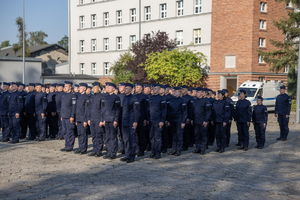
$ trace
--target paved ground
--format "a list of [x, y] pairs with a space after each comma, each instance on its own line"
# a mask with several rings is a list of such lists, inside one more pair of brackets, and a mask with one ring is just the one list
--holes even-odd
[[[12, 145], [0, 142], [0, 199], [57, 199], [165, 199], [253, 199], [257, 200], [264, 199], [300, 199], [300, 126], [291, 122], [289, 140], [285, 142], [275, 140], [279, 134], [277, 125], [274, 118], [270, 116], [270, 121], [267, 128], [267, 139], [266, 148], [262, 150], [255, 149], [253, 125], [251, 125], [251, 137], [250, 150], [246, 152], [234, 149], [237, 139], [236, 126], [232, 126], [232, 139], [231, 146], [222, 154], [212, 152], [215, 147], [211, 147], [205, 156], [191, 154], [192, 148], [179, 157], [164, 155], [159, 161], [143, 157], [133, 163], [127, 164], [118, 160], [110, 161], [99, 158], [78, 155], [58, 151], [63, 147], [64, 141], [49, 140], [45, 142], [29, 142], [22, 140], [20, 144]], [[93, 149], [90, 144], [89, 150]], [[76, 140], [75, 148], [78, 145]]]

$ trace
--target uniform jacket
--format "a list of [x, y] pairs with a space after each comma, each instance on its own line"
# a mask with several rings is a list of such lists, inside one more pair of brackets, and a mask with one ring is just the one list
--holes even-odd
[[146, 117], [147, 113], [147, 102], [148, 96], [142, 93], [139, 93], [134, 95], [137, 100], [138, 100], [140, 109], [140, 116], [138, 122], [139, 125], [143, 125], [144, 120], [146, 120], [147, 116]]
[[91, 96], [87, 105], [88, 109], [87, 108], [88, 114], [87, 113], [88, 120], [95, 122], [103, 122], [103, 113], [104, 108], [102, 108], [101, 103], [103, 99], [104, 101], [104, 95], [100, 93], [96, 93]]
[[75, 118], [76, 110], [77, 95], [74, 93], [70, 92], [68, 93], [64, 93], [61, 100], [61, 118], [67, 119], [73, 117], [71, 118]]
[[62, 98], [65, 93], [63, 92], [57, 92], [55, 98], [56, 107], [56, 111], [57, 113], [61, 113], [61, 102]]
[[79, 122], [87, 122], [88, 120], [88, 115], [87, 117], [88, 113], [87, 108], [88, 107], [87, 105], [89, 102], [89, 97], [86, 93], [78, 95], [76, 103], [76, 121]]
[[236, 106], [234, 117], [235, 121], [240, 122], [251, 122], [252, 114], [251, 104], [249, 100], [245, 99], [241, 100], [238, 100]]
[[36, 114], [40, 114], [42, 113], [46, 114], [47, 106], [47, 99], [46, 94], [42, 92], [39, 92], [35, 94], [35, 112]]
[[230, 109], [228, 103], [224, 99], [222, 100], [215, 100], [212, 107], [212, 121], [215, 122], [223, 122], [228, 123], [228, 121], [230, 114]]
[[35, 91], [31, 92], [29, 92], [26, 94], [25, 101], [24, 112], [27, 113], [35, 113], [35, 96], [37, 92]]
[[109, 94], [105, 95], [102, 101], [102, 103], [101, 107], [104, 108], [103, 115], [103, 121], [108, 122], [114, 122], [114, 121], [118, 122], [121, 118], [120, 114], [121, 110], [121, 106], [120, 97], [114, 94]]
[[167, 110], [167, 103], [164, 97], [159, 95], [152, 95], [149, 100], [148, 102], [149, 112], [148, 117], [147, 117], [151, 123], [154, 123], [165, 122], [166, 118]]
[[57, 112], [56, 103], [56, 95], [57, 93], [55, 92], [51, 92], [53, 93], [49, 93], [47, 96], [47, 101], [48, 103], [47, 108], [47, 112]]
[[191, 111], [191, 115], [192, 117], [193, 123], [198, 124], [203, 124], [203, 122], [208, 122], [209, 118], [210, 120], [211, 112], [211, 105], [207, 98], [196, 98], [198, 99], [193, 99], [191, 102], [191, 107], [192, 107]]
[[21, 95], [17, 90], [16, 92], [12, 92], [9, 97], [9, 106], [8, 111], [10, 116], [12, 116], [16, 114], [17, 113], [21, 114], [21, 112], [23, 109], [23, 105], [24, 105], [23, 101], [23, 97]]
[[169, 102], [168, 105], [168, 112], [167, 121], [172, 122], [180, 122], [185, 124], [187, 117], [187, 110], [188, 112], [187, 103], [180, 97], [176, 97], [178, 98], [172, 97]]
[[9, 100], [10, 92], [8, 91], [4, 92], [0, 95], [0, 115], [7, 115], [9, 107]]
[[124, 99], [123, 97], [122, 108], [122, 126], [133, 126], [131, 125], [135, 122], [139, 123], [140, 113], [140, 104], [138, 100], [135, 95], [129, 94], [130, 95], [125, 95]]
[[290, 115], [291, 105], [291, 97], [287, 94], [281, 94], [277, 96], [275, 106], [275, 114], [282, 115]]
[[262, 105], [257, 105], [253, 107], [252, 121], [255, 123], [263, 123], [267, 124], [268, 118], [268, 112], [266, 106]]

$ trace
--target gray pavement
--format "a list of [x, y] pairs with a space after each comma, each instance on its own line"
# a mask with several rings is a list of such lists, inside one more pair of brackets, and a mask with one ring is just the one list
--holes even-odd
[[[148, 151], [144, 157], [137, 158], [136, 162], [128, 164], [117, 160], [111, 161], [84, 155], [76, 155], [72, 153], [60, 152], [60, 148], [64, 147], [64, 141], [50, 140], [43, 142], [37, 142], [21, 140], [20, 144], [14, 145], [0, 142], [0, 199], [26, 199], [30, 200], [39, 199], [158, 199], [253, 199], [257, 200], [264, 199], [300, 199], [300, 125], [293, 124], [293, 115], [290, 124], [290, 133], [286, 142], [275, 140], [279, 135], [279, 127], [274, 117], [270, 115], [266, 134], [267, 138], [265, 149], [261, 150], [255, 149], [255, 138], [252, 124], [250, 130], [251, 140], [248, 152], [236, 150], [235, 145], [237, 141], [237, 133], [235, 123], [232, 128], [231, 146], [222, 154], [213, 152], [214, 146], [210, 146], [205, 156], [191, 154], [193, 147], [184, 152], [182, 156], [177, 157], [164, 154], [160, 160], [147, 159]], [[89, 152], [92, 148], [91, 138], [89, 138]], [[78, 147], [77, 139], [74, 147]]]

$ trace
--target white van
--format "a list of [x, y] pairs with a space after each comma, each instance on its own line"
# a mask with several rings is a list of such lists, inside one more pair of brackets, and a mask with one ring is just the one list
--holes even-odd
[[274, 80], [267, 82], [251, 81], [247, 80], [249, 81], [243, 83], [239, 88], [232, 98], [232, 99], [235, 105], [238, 100], [238, 94], [240, 89], [242, 89], [246, 90], [247, 94], [247, 98], [246, 99], [250, 101], [252, 106], [256, 105], [257, 97], [258, 96], [262, 96], [264, 100], [263, 104], [267, 107], [268, 111], [274, 111], [275, 109], [275, 104], [276, 98], [280, 93], [280, 86], [283, 85], [282, 81], [272, 81]]

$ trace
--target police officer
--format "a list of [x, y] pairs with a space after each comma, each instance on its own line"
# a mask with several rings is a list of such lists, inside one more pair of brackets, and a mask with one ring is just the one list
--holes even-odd
[[120, 150], [119, 148], [118, 153], [125, 154], [124, 147], [124, 143], [122, 135], [122, 105], [123, 99], [125, 96], [125, 84], [124, 82], [120, 82], [119, 85], [119, 92], [121, 92], [117, 95], [120, 99], [121, 105], [119, 118], [118, 125], [118, 136], [120, 143]]
[[80, 85], [76, 84], [74, 86], [74, 93], [77, 95], [79, 95], [79, 86]]
[[28, 89], [28, 93], [26, 95], [24, 109], [24, 114], [26, 118], [29, 129], [29, 134], [27, 138], [25, 139], [29, 140], [33, 140], [36, 139], [37, 132], [36, 128], [36, 124], [35, 107], [35, 97], [36, 93], [35, 88], [34, 90], [35, 84], [33, 83], [29, 83]]
[[[89, 98], [92, 94], [91, 91], [92, 91], [92, 87], [91, 86], [87, 86], [86, 92], [86, 96], [87, 94]], [[80, 85], [80, 84], [79, 83], [79, 85]]]
[[93, 148], [92, 152], [87, 155], [90, 156], [101, 157], [102, 155], [104, 140], [104, 136], [103, 115], [103, 108], [101, 107], [101, 103], [103, 99], [103, 94], [101, 94], [101, 89], [100, 84], [99, 82], [95, 82], [91, 85], [93, 85], [93, 94], [89, 100], [88, 105], [87, 103], [88, 115], [88, 124], [90, 125], [91, 133], [92, 138]]
[[289, 131], [288, 125], [289, 121], [289, 117], [291, 108], [291, 97], [287, 94], [285, 93], [286, 88], [285, 85], [281, 85], [283, 86], [280, 86], [280, 94], [277, 96], [275, 106], [275, 117], [278, 117], [278, 120], [280, 128], [280, 137], [276, 140], [286, 141]]
[[191, 116], [191, 123], [193, 124], [194, 128], [195, 145], [196, 149], [192, 152], [195, 153], [199, 153], [204, 156], [207, 144], [207, 132], [208, 124], [211, 114], [211, 107], [210, 103], [206, 97], [205, 99], [205, 92], [203, 88], [199, 87], [197, 89], [197, 99], [192, 99], [191, 102], [191, 112], [190, 110]]
[[192, 147], [193, 145], [191, 140], [193, 132], [192, 130], [191, 119], [191, 115], [190, 111], [191, 107], [191, 103], [192, 97], [188, 94], [188, 90], [189, 90], [188, 86], [184, 85], [182, 85], [181, 88], [182, 99], [184, 100], [187, 106], [187, 119], [185, 123], [184, 131], [183, 136], [183, 151], [188, 150], [188, 147]]
[[[164, 126], [162, 128], [162, 148], [161, 152], [164, 153], [166, 153], [169, 146], [169, 133], [170, 125], [168, 121], [165, 121]], [[165, 108], [167, 109], [166, 112], [168, 112], [168, 106], [170, 99], [166, 94], [166, 87], [165, 85], [161, 85], [160, 88], [160, 94], [163, 98], [163, 99], [166, 103], [167, 107]]]
[[76, 122], [78, 134], [78, 139], [79, 149], [75, 150], [74, 153], [77, 154], [84, 155], [82, 154], [87, 154], [88, 140], [88, 135], [87, 130], [88, 120], [87, 113], [88, 115], [87, 109], [87, 105], [89, 101], [89, 97], [86, 93], [87, 84], [85, 83], [80, 83], [79, 86], [79, 91], [80, 95], [78, 95], [76, 105]]
[[242, 89], [240, 91], [239, 97], [241, 98], [237, 101], [236, 108], [234, 118], [237, 124], [238, 130], [238, 145], [240, 145], [241, 146], [237, 148], [240, 150], [248, 151], [249, 141], [249, 128], [252, 116], [251, 105], [250, 101], [249, 101], [246, 99], [247, 95], [246, 90]]
[[55, 92], [56, 84], [50, 84], [50, 91], [48, 95], [47, 96], [47, 103], [48, 101], [47, 108], [47, 122], [49, 126], [49, 134], [51, 139], [54, 139], [57, 133], [57, 116], [56, 99], [56, 95], [57, 93]]
[[2, 142], [8, 142], [9, 140], [9, 132], [10, 134], [9, 125], [9, 118], [8, 114], [9, 104], [9, 98], [10, 94], [9, 90], [10, 84], [11, 83], [3, 82], [2, 89], [3, 89], [1, 94], [0, 97], [0, 115], [1, 119], [2, 137]]
[[225, 99], [227, 102], [229, 106], [230, 110], [230, 115], [227, 123], [226, 126], [225, 133], [226, 131], [226, 147], [229, 147], [231, 134], [230, 130], [231, 130], [232, 119], [234, 114], [234, 107], [232, 99], [229, 97], [228, 96], [229, 93], [227, 89], [223, 89], [225, 93]]
[[217, 152], [221, 153], [225, 152], [226, 142], [226, 125], [230, 116], [230, 109], [229, 105], [225, 99], [224, 100], [225, 95], [225, 91], [223, 90], [219, 90], [218, 93], [218, 100], [215, 101], [212, 107], [212, 121], [211, 123], [215, 125], [215, 129], [216, 137], [217, 149], [216, 147], [215, 152]]
[[102, 100], [102, 106], [104, 109], [103, 120], [105, 128], [105, 132], [106, 136], [105, 135], [107, 149], [107, 153], [108, 154], [103, 157], [105, 159], [109, 158], [111, 160], [116, 159], [117, 150], [118, 146], [117, 131], [120, 112], [121, 102], [120, 103], [120, 98], [116, 95], [114, 93], [116, 86], [115, 84], [108, 82], [106, 84], [106, 90], [108, 94], [104, 96], [104, 100]]
[[173, 87], [174, 91], [173, 92], [173, 96], [170, 100], [169, 107], [169, 109], [167, 117], [167, 121], [170, 122], [170, 132], [172, 132], [173, 136], [172, 141], [172, 145], [173, 151], [169, 154], [171, 155], [180, 156], [183, 148], [183, 133], [186, 122], [187, 116], [187, 105], [185, 101], [180, 97], [180, 92], [181, 88], [179, 87]]
[[[207, 133], [208, 137], [208, 145], [211, 146], [212, 146], [214, 142], [216, 137], [215, 134], [215, 128], [214, 124], [211, 123], [212, 119], [212, 115], [209, 120], [208, 127], [208, 132], [207, 130], [208, 134]], [[215, 101], [214, 95], [213, 95], [215, 92], [211, 90], [208, 93], [207, 98], [211, 105], [211, 107], [212, 107]]]
[[46, 116], [47, 104], [47, 100], [46, 93], [42, 92], [42, 84], [37, 83], [35, 89], [36, 87], [35, 101], [35, 111], [36, 121], [37, 135], [37, 139], [36, 137], [35, 141], [45, 141], [46, 135]]
[[63, 90], [64, 86], [64, 84], [57, 84], [57, 90], [55, 98], [56, 107], [57, 117], [57, 135], [56, 139], [60, 140], [64, 139], [62, 133], [62, 129], [61, 112], [61, 101], [62, 97], [64, 94]]
[[76, 94], [72, 92], [72, 86], [73, 82], [65, 81], [64, 94], [62, 97], [61, 102], [61, 110], [62, 130], [62, 134], [65, 140], [65, 147], [60, 151], [70, 152], [73, 150], [75, 138], [75, 132], [74, 134], [75, 124], [76, 104], [77, 100], [77, 96]]
[[[23, 109], [20, 114], [20, 118], [21, 132], [20, 139], [22, 139], [26, 138], [27, 132], [27, 123], [26, 118], [24, 114], [24, 105], [23, 105]], [[25, 100], [27, 93], [28, 92], [24, 91], [25, 85], [23, 83], [19, 83], [18, 86], [18, 90], [23, 99], [23, 103], [25, 102]]]
[[264, 148], [265, 140], [265, 132], [267, 124], [268, 118], [268, 112], [266, 106], [262, 105], [263, 99], [261, 96], [258, 96], [257, 99], [257, 105], [253, 107], [252, 121], [253, 121], [255, 132], [256, 137], [256, 141], [257, 145], [256, 144], [255, 148], [262, 149]]
[[12, 140], [8, 142], [12, 143], [10, 144], [19, 143], [20, 133], [21, 128], [20, 125], [20, 114], [23, 109], [23, 105], [24, 105], [23, 101], [23, 97], [21, 95], [18, 91], [18, 85], [14, 82], [11, 83], [11, 87], [12, 93], [10, 94], [9, 101], [9, 106], [8, 110], [9, 116], [9, 126], [11, 133]]
[[[152, 97], [151, 90], [151, 86], [148, 84], [144, 84], [144, 89], [143, 93], [147, 96], [146, 103], [146, 105], [148, 105], [148, 102], [151, 95]], [[147, 147], [147, 151], [151, 151], [151, 146], [149, 133], [150, 131], [149, 122], [147, 121], [146, 127], [146, 131]], [[149, 112], [149, 110], [148, 106], [147, 106], [146, 111]]]
[[144, 156], [144, 153], [147, 148], [147, 126], [146, 128], [147, 122], [146, 116], [147, 114], [147, 102], [148, 96], [142, 93], [143, 88], [143, 84], [139, 83], [135, 83], [135, 97], [138, 101], [140, 110], [139, 109], [140, 116], [137, 123], [138, 125], [135, 132], [136, 132], [137, 136], [137, 142], [138, 156]]
[[140, 104], [136, 97], [135, 96], [131, 94], [133, 87], [133, 85], [129, 83], [125, 83], [125, 97], [123, 98], [122, 107], [122, 130], [124, 143], [125, 151], [125, 157], [124, 157], [119, 160], [124, 161], [128, 162], [126, 163], [134, 162], [135, 156], [136, 155], [137, 143], [136, 128], [137, 130], [138, 123], [140, 116]]
[[167, 109], [166, 111], [167, 104], [166, 106], [166, 101], [163, 97], [163, 96], [159, 95], [160, 88], [160, 84], [153, 84], [153, 89], [152, 87], [153, 95], [150, 97], [149, 102], [149, 112], [148, 119], [150, 126], [150, 138], [152, 151], [150, 155], [147, 157], [157, 159], [161, 158], [162, 140], [162, 130], [166, 117]]

